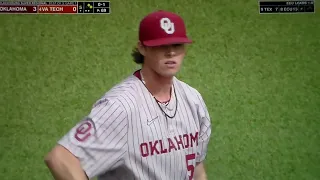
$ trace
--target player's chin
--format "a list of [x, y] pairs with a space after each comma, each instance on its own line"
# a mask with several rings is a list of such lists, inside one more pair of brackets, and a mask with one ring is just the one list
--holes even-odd
[[173, 77], [174, 76], [179, 72], [179, 68], [173, 68], [167, 69], [167, 68], [162, 72], [162, 76], [166, 77], [170, 78], [168, 77]]

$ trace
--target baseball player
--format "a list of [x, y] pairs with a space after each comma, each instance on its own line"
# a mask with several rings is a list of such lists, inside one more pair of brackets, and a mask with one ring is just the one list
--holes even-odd
[[141, 68], [112, 88], [93, 105], [90, 113], [59, 140], [57, 145], [46, 155], [45, 162], [54, 178], [58, 180], [86, 180], [97, 176], [99, 180], [207, 180], [204, 164], [211, 133], [211, 126], [209, 114], [203, 99], [198, 91], [175, 77], [179, 70], [186, 53], [185, 45], [193, 42], [186, 36], [186, 28], [183, 20], [179, 15], [165, 11], [154, 11], [141, 20], [139, 30], [139, 41], [132, 54], [136, 63], [141, 64]]

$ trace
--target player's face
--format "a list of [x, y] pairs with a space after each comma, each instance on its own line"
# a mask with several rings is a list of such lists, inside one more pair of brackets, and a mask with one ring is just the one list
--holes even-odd
[[185, 45], [183, 44], [172, 44], [174, 45], [169, 45], [153, 47], [144, 47], [144, 55], [146, 60], [144, 62], [146, 66], [147, 66], [160, 75], [166, 77], [171, 77], [176, 75], [180, 69], [182, 63], [186, 53]]

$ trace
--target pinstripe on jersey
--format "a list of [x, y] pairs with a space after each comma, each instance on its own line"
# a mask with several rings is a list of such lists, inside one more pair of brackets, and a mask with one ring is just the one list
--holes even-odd
[[177, 103], [173, 96], [168, 104], [160, 105], [169, 116], [173, 114], [178, 103], [176, 116], [171, 119], [166, 117], [158, 106], [156, 101], [143, 84], [137, 77], [132, 75], [108, 91], [93, 107], [88, 117], [71, 129], [58, 143], [65, 147], [77, 157], [78, 157], [84, 170], [89, 178], [96, 176], [101, 180], [191, 180], [195, 164], [204, 160], [206, 156], [207, 148], [210, 139], [211, 131], [211, 127], [210, 118], [205, 104], [199, 92], [185, 83], [175, 78], [173, 83], [177, 98]]

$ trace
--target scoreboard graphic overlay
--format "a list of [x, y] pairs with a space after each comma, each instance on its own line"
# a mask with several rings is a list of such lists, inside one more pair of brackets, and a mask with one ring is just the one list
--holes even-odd
[[110, 1], [91, 1], [93, 2], [85, 1], [49, 1], [45, 2], [33, 1], [35, 2], [29, 1], [0, 1], [0, 14], [111, 14]]
[[260, 14], [274, 14], [279, 13], [283, 14], [283, 13], [287, 14], [294, 13], [315, 13], [315, 4], [314, 0], [296, 1], [272, 1], [268, 0], [268, 1], [261, 0], [259, 3], [259, 8]]

